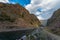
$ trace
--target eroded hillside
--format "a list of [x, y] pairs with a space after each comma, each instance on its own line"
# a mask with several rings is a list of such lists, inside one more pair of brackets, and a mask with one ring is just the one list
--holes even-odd
[[47, 29], [51, 32], [55, 34], [60, 35], [60, 9], [58, 9], [58, 10], [54, 12], [53, 16], [48, 20]]
[[4, 29], [8, 28], [6, 29], [13, 28], [31, 28], [38, 27], [40, 24], [40, 22], [35, 15], [31, 14], [23, 7], [18, 4], [9, 4], [5, 3], [7, 4], [1, 3], [0, 4], [0, 29]]

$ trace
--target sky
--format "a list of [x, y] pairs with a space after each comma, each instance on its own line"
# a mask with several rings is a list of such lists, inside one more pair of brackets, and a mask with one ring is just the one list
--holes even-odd
[[24, 7], [25, 6], [30, 3], [30, 0], [9, 0], [9, 2], [14, 3], [12, 4], [17, 3], [18, 3]]
[[32, 14], [36, 15], [39, 20], [47, 20], [51, 18], [53, 14], [53, 12], [60, 8], [60, 0], [0, 0], [0, 2], [6, 3], [10, 3], [14, 4], [18, 3], [24, 7]]

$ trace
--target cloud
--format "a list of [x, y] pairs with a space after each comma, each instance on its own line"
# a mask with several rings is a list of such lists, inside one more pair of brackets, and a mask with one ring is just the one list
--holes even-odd
[[60, 8], [60, 0], [31, 0], [31, 3], [24, 7], [30, 12], [30, 13], [36, 15], [39, 20], [46, 20], [50, 18], [51, 18], [51, 17], [53, 14], [53, 12]]
[[8, 3], [15, 4], [17, 3], [12, 1], [11, 2], [8, 0], [0, 0], [0, 2], [4, 3]]
[[8, 0], [0, 0], [0, 2], [6, 3], [10, 3], [9, 2]]

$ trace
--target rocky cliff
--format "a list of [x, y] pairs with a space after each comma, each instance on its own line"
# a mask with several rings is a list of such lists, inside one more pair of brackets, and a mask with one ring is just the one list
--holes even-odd
[[18, 4], [11, 4], [5, 3], [7, 4], [3, 3], [0, 3], [0, 29], [5, 29], [18, 28], [34, 28], [35, 26], [35, 28], [39, 26], [40, 24], [40, 22], [35, 15], [31, 14], [23, 7]]
[[54, 12], [53, 16], [48, 20], [47, 27], [48, 30], [53, 33], [56, 34], [60, 35], [60, 9], [58, 9], [58, 10]]

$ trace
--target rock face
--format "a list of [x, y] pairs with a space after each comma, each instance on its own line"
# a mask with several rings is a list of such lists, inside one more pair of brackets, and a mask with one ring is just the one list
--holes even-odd
[[48, 30], [50, 30], [52, 33], [60, 35], [60, 9], [58, 9], [58, 10], [54, 12], [53, 16], [48, 20], [47, 26]]
[[6, 29], [19, 28], [34, 28], [35, 26], [35, 28], [39, 26], [40, 24], [40, 22], [35, 15], [31, 14], [23, 7], [18, 4], [9, 4], [5, 3], [7, 4], [1, 3], [0, 4], [0, 29]]

